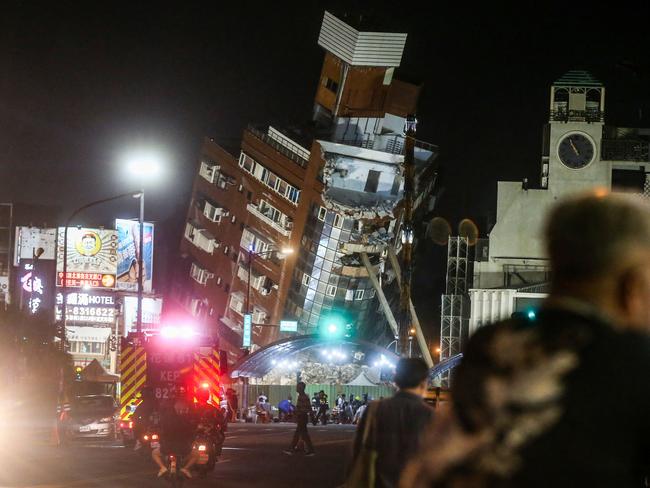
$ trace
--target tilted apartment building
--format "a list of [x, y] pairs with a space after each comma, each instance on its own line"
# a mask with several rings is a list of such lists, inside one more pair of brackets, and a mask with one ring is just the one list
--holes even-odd
[[[253, 314], [253, 347], [262, 346], [279, 338], [279, 320], [297, 320], [299, 334], [313, 333], [334, 317], [344, 317], [347, 326], [368, 338], [393, 337], [387, 324], [391, 298], [383, 296], [386, 286], [398, 274], [389, 262], [401, 246], [399, 236], [403, 188], [404, 126], [407, 115], [415, 113], [420, 87], [394, 78], [395, 70], [400, 64], [407, 34], [364, 31], [365, 25], [325, 12], [318, 42], [325, 52], [320, 79], [315, 95], [312, 121], [300, 127], [250, 126], [243, 132], [240, 151], [232, 155], [210, 139], [204, 140], [181, 249], [187, 257], [189, 284], [184, 290], [182, 300], [194, 316], [235, 354], [242, 345], [241, 335], [249, 284], [249, 257], [251, 257], [249, 312]], [[416, 211], [426, 211], [435, 179], [436, 146], [417, 141], [415, 152], [417, 197], [415, 203]], [[292, 248], [291, 255], [273, 251]]]

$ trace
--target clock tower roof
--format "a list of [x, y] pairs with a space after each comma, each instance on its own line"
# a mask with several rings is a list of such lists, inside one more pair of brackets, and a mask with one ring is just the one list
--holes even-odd
[[603, 87], [603, 85], [600, 81], [593, 77], [593, 75], [587, 71], [583, 70], [570, 70], [553, 83], [553, 86], [569, 86], [592, 87]]

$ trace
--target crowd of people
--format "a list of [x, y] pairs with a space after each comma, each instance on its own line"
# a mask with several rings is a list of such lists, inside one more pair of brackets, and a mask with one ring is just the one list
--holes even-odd
[[417, 360], [401, 359], [396, 367], [395, 383], [400, 389], [392, 399], [369, 403], [357, 428], [353, 460], [345, 486], [401, 487], [405, 488], [578, 487], [648, 487], [649, 464], [650, 396], [646, 378], [650, 360], [650, 205], [635, 196], [597, 192], [570, 198], [558, 204], [548, 216], [545, 239], [552, 270], [550, 295], [533, 317], [515, 315], [508, 320], [480, 328], [465, 345], [463, 361], [452, 376], [452, 402], [434, 413], [420, 398], [426, 383], [426, 367]]

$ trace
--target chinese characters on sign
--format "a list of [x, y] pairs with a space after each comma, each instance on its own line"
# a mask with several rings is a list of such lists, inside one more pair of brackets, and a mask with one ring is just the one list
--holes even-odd
[[[87, 287], [92, 288], [114, 288], [115, 284], [115, 276], [110, 274], [74, 272], [68, 272], [67, 274], [66, 287], [70, 287], [83, 288]], [[63, 286], [63, 282], [64, 272], [57, 272], [57, 286]]]
[[[117, 232], [113, 230], [84, 228], [68, 228], [67, 251], [67, 266], [66, 287], [114, 288], [117, 270], [118, 252], [118, 241]], [[57, 243], [57, 285], [62, 287], [64, 278], [63, 274], [64, 262], [64, 242], [65, 228], [59, 228]]]
[[[101, 324], [114, 323], [116, 316], [115, 298], [112, 294], [88, 293], [67, 293], [66, 321], [71, 322], [80, 322]], [[63, 297], [62, 293], [58, 293], [56, 299], [56, 320], [61, 320], [62, 316], [62, 309]]]
[[298, 328], [298, 321], [281, 320], [280, 325], [280, 332], [297, 332]]
[[38, 260], [35, 267], [32, 260], [22, 259], [17, 275], [20, 305], [21, 309], [27, 309], [33, 314], [47, 310], [51, 311], [54, 305], [53, 288], [53, 277], [54, 265], [53, 261], [43, 261]]
[[252, 314], [244, 314], [243, 336], [243, 340], [242, 347], [247, 348], [251, 346], [252, 322]]

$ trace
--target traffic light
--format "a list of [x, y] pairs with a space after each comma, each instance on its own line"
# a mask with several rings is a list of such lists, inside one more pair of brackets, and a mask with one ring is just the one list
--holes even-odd
[[517, 311], [512, 313], [511, 316], [512, 319], [516, 319], [525, 320], [531, 322], [536, 320], [536, 310], [532, 308], [530, 308], [523, 311]]
[[356, 328], [354, 320], [347, 314], [341, 311], [332, 311], [322, 316], [319, 328], [319, 334], [323, 339], [330, 340], [348, 338], [352, 338], [356, 333]]
[[82, 381], [82, 374], [83, 368], [80, 366], [76, 366], [75, 369], [75, 381]]

